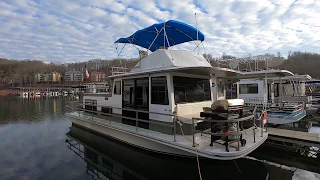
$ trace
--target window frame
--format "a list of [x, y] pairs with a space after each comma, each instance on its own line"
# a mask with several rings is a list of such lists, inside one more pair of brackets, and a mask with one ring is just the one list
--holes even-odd
[[[113, 94], [116, 95], [121, 95], [122, 86], [121, 83], [122, 85], [121, 80], [116, 80], [118, 81], [114, 81], [114, 87]], [[117, 83], [119, 83], [120, 89], [119, 87], [119, 92], [117, 92]]]
[[[157, 105], [167, 105], [171, 104], [169, 102], [168, 83], [167, 76], [163, 75], [165, 76], [157, 76], [151, 77], [151, 81], [150, 79], [151, 84], [150, 89], [151, 93], [150, 91], [150, 104]], [[165, 89], [163, 91], [158, 88], [161, 86], [153, 86], [153, 83], [154, 79], [158, 79], [160, 78], [164, 78], [165, 82]], [[164, 93], [165, 98], [163, 104], [159, 99], [160, 95], [158, 94], [163, 93]], [[157, 95], [157, 101], [156, 103], [153, 97], [153, 94], [156, 93]], [[153, 87], [157, 87], [157, 89], [155, 92]]]
[[[175, 75], [171, 78], [173, 78], [173, 86], [175, 102], [176, 104], [180, 104], [193, 103], [200, 102], [211, 101], [212, 99], [211, 92], [211, 88], [210, 79], [208, 78], [195, 77], [183, 76]], [[196, 85], [201, 85], [199, 86], [203, 88], [202, 89], [198, 89], [203, 91], [203, 93], [195, 94], [195, 93], [197, 89], [193, 89], [191, 90], [193, 91], [187, 90], [191, 87], [196, 87], [194, 86], [200, 87]], [[196, 83], [193, 84], [188, 83], [190, 84], [183, 83], [179, 84], [175, 83], [175, 78], [183, 78], [179, 81], [187, 82], [190, 82], [190, 79]], [[203, 96], [203, 99], [201, 100], [193, 100], [198, 96]], [[177, 87], [178, 89], [179, 87], [180, 91], [177, 91]], [[177, 98], [179, 98], [179, 102], [177, 102]], [[178, 94], [178, 93], [183, 93], [179, 95]], [[190, 92], [194, 92], [192, 93], [190, 95]], [[184, 92], [181, 91], [182, 90], [184, 90]], [[188, 96], [190, 100], [188, 100]], [[193, 97], [194, 98], [191, 98], [189, 97]]]
[[[259, 84], [258, 83], [255, 83], [251, 84], [239, 84], [239, 94], [259, 94]], [[255, 92], [249, 92], [249, 86], [255, 86], [256, 90]], [[245, 86], [246, 88], [246, 92], [244, 93], [245, 92], [241, 92], [241, 86]]]

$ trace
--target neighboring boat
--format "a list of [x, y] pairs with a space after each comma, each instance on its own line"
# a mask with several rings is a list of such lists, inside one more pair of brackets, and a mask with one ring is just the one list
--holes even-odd
[[37, 98], [41, 97], [41, 91], [39, 90], [38, 89], [35, 93], [35, 97], [37, 97]]
[[[264, 80], [256, 79], [247, 79], [239, 81], [239, 97], [245, 100], [246, 106], [258, 106], [263, 107], [264, 102], [263, 98], [267, 98], [267, 102], [266, 105], [268, 109], [268, 124], [277, 126], [279, 125], [292, 123], [297, 122], [304, 118], [307, 114], [307, 111], [310, 115], [314, 111], [314, 107], [310, 106], [309, 104], [312, 98], [311, 96], [306, 96], [305, 91], [305, 81], [312, 78], [308, 75], [293, 75], [282, 77], [267, 78], [267, 87], [265, 84]], [[273, 70], [267, 70], [270, 71], [275, 71]]]
[[[198, 40], [203, 41], [204, 37], [203, 33], [191, 26], [177, 21], [170, 20], [164, 23], [159, 23], [138, 31], [128, 38], [121, 38], [115, 43], [130, 43], [143, 47], [153, 52], [149, 55], [140, 52], [143, 56], [129, 73], [116, 75], [109, 77], [112, 89], [110, 93], [98, 93], [94, 92], [84, 93], [82, 108], [75, 112], [67, 114], [72, 123], [95, 131], [113, 138], [126, 144], [153, 152], [176, 156], [189, 157], [200, 156], [213, 159], [224, 160], [236, 159], [245, 156], [260, 146], [267, 138], [268, 134], [264, 128], [263, 118], [256, 122], [252, 112], [247, 112], [242, 108], [244, 103], [242, 99], [226, 100], [225, 84], [232, 84], [240, 79], [255, 76], [261, 77], [261, 73], [246, 73], [226, 68], [212, 67], [208, 61], [200, 54], [193, 52], [181, 50], [171, 50], [167, 48], [181, 43]], [[287, 71], [278, 70], [274, 73], [286, 73]]]
[[103, 82], [95, 82], [93, 83], [86, 83], [85, 85], [86, 87], [84, 93], [85, 93], [98, 94], [96, 95], [110, 93], [110, 87], [109, 83]]
[[23, 98], [28, 98], [29, 94], [28, 92], [22, 92], [21, 95]]
[[64, 96], [68, 96], [68, 92], [67, 91], [63, 91], [62, 94]]

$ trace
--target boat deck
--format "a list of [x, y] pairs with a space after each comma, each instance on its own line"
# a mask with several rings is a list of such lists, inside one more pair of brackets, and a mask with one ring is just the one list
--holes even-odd
[[268, 132], [269, 136], [279, 136], [287, 138], [292, 138], [300, 140], [310, 141], [320, 143], [320, 134], [315, 133], [303, 132], [299, 131], [285, 130], [287, 129], [269, 128], [268, 126]]
[[[137, 135], [138, 136], [143, 136], [146, 138], [151, 138], [161, 143], [168, 144], [182, 150], [195, 154], [196, 150], [192, 145], [192, 135], [187, 135], [185, 136], [176, 134], [176, 142], [174, 142], [174, 136], [138, 127], [132, 126], [117, 122], [99, 118], [88, 115], [85, 115], [81, 112], [75, 112], [73, 113], [69, 113], [68, 116], [69, 117], [84, 121], [88, 123], [91, 123], [109, 128], [115, 128], [128, 133]], [[206, 157], [216, 156], [215, 160], [216, 159], [232, 159], [242, 157], [246, 155], [251, 152], [262, 144], [267, 138], [268, 133], [264, 132], [263, 136], [261, 136], [261, 131], [259, 127], [255, 135], [256, 141], [254, 141], [253, 131], [247, 132], [243, 134], [243, 138], [246, 139], [246, 145], [242, 147], [241, 144], [239, 152], [237, 149], [238, 145], [237, 141], [229, 145], [229, 152], [226, 152], [226, 146], [218, 143], [213, 143], [213, 146], [209, 146], [210, 142], [210, 136], [197, 133], [195, 135], [195, 142], [198, 144], [197, 149], [199, 155]], [[180, 131], [179, 127], [176, 131]]]

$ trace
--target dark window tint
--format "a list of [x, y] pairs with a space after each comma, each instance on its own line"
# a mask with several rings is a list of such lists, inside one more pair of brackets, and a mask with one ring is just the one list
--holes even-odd
[[239, 93], [242, 94], [257, 94], [258, 92], [258, 84], [240, 84], [239, 87]]
[[176, 103], [197, 102], [205, 101], [207, 100], [211, 100], [210, 81], [209, 79], [192, 78], [186, 77], [175, 76], [173, 77], [174, 89], [175, 101]]
[[115, 81], [114, 90], [114, 94], [117, 95], [121, 95], [121, 82], [119, 81]]
[[167, 81], [165, 76], [160, 76], [162, 77], [152, 77], [151, 80], [151, 104], [156, 104], [167, 105], [169, 104], [168, 97]]

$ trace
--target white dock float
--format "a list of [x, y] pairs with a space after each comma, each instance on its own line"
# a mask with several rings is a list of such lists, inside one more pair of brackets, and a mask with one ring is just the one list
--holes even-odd
[[[292, 138], [300, 140], [316, 142], [314, 143], [320, 143], [320, 138], [319, 134], [315, 133], [313, 133], [297, 131], [283, 129], [273, 128], [269, 128], [268, 126], [268, 130], [269, 136], [280, 136], [284, 138]], [[273, 137], [268, 137], [271, 138]]]

